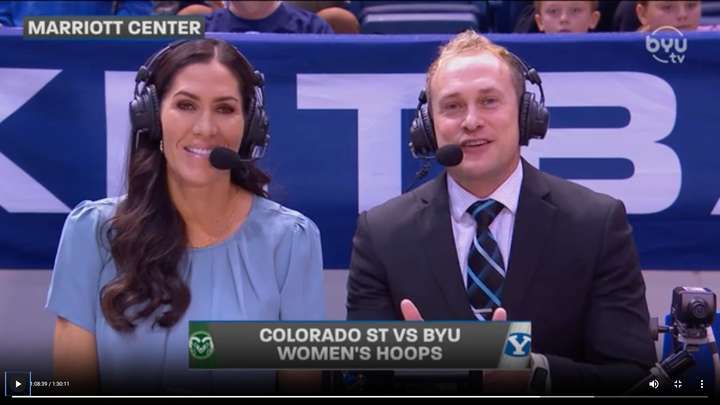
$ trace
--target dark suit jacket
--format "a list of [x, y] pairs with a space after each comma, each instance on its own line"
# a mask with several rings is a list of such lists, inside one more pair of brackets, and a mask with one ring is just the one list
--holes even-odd
[[[619, 393], [644, 377], [656, 359], [655, 349], [650, 336], [645, 288], [631, 231], [622, 202], [568, 181], [543, 173], [523, 161], [524, 172], [516, 215], [508, 269], [502, 299], [510, 320], [528, 320], [532, 322], [533, 352], [545, 354], [548, 358], [553, 392]], [[445, 173], [414, 190], [361, 214], [354, 237], [348, 284], [347, 317], [351, 320], [403, 319], [399, 305], [403, 298], [411, 299], [426, 320], [460, 320], [475, 319], [469, 305], [457, 257], [451, 222]]]

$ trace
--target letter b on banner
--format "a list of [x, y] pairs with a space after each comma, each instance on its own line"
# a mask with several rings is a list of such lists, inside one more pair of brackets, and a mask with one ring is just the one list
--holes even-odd
[[648, 214], [662, 211], [670, 207], [679, 195], [681, 187], [681, 165], [677, 154], [668, 146], [658, 142], [670, 135], [676, 120], [676, 97], [670, 85], [659, 77], [640, 72], [565, 72], [561, 73], [542, 73], [548, 107], [622, 107], [630, 112], [630, 120], [627, 126], [620, 128], [562, 128], [550, 129], [547, 137], [541, 141], [532, 141], [529, 147], [523, 150], [523, 156], [533, 165], [540, 168], [540, 158], [619, 158], [631, 161], [635, 169], [631, 177], [623, 179], [569, 179], [597, 191], [608, 194], [624, 201], [630, 214]]

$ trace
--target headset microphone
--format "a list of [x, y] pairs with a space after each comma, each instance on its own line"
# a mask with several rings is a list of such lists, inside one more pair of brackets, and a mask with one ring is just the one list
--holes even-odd
[[440, 147], [436, 153], [436, 158], [438, 162], [442, 165], [446, 167], [451, 167], [459, 165], [462, 161], [464, 155], [462, 149], [459, 145], [455, 144], [451, 144]]
[[221, 170], [231, 170], [240, 167], [244, 163], [252, 161], [254, 159], [243, 158], [236, 152], [230, 149], [222, 147], [216, 147], [211, 152], [209, 158], [210, 164], [215, 168]]

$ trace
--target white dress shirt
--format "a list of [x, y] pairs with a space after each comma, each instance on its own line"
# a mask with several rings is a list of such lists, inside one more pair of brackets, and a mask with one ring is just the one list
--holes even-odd
[[[493, 192], [485, 198], [479, 198], [463, 188], [448, 174], [447, 179], [451, 220], [457, 255], [463, 282], [467, 279], [466, 265], [470, 247], [476, 233], [476, 221], [466, 210], [478, 200], [493, 199], [501, 203], [504, 207], [489, 226], [491, 234], [497, 243], [503, 258], [505, 269], [502, 275], [505, 276], [505, 272], [509, 267], [509, 262], [514, 225], [523, 175], [522, 165], [519, 161], [517, 166], [511, 175]], [[478, 319], [485, 319], [482, 314], [472, 309]]]

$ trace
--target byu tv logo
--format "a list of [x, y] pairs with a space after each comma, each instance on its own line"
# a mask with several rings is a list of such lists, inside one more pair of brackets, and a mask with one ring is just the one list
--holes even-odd
[[530, 348], [531, 339], [530, 335], [526, 333], [512, 333], [508, 337], [504, 352], [506, 356], [507, 355], [514, 357], [525, 357], [529, 355], [531, 347]]
[[662, 63], [682, 63], [685, 58], [684, 54], [687, 49], [687, 40], [679, 30], [672, 26], [662, 26], [653, 31], [652, 33], [646, 36], [646, 48], [651, 54], [654, 59]]

